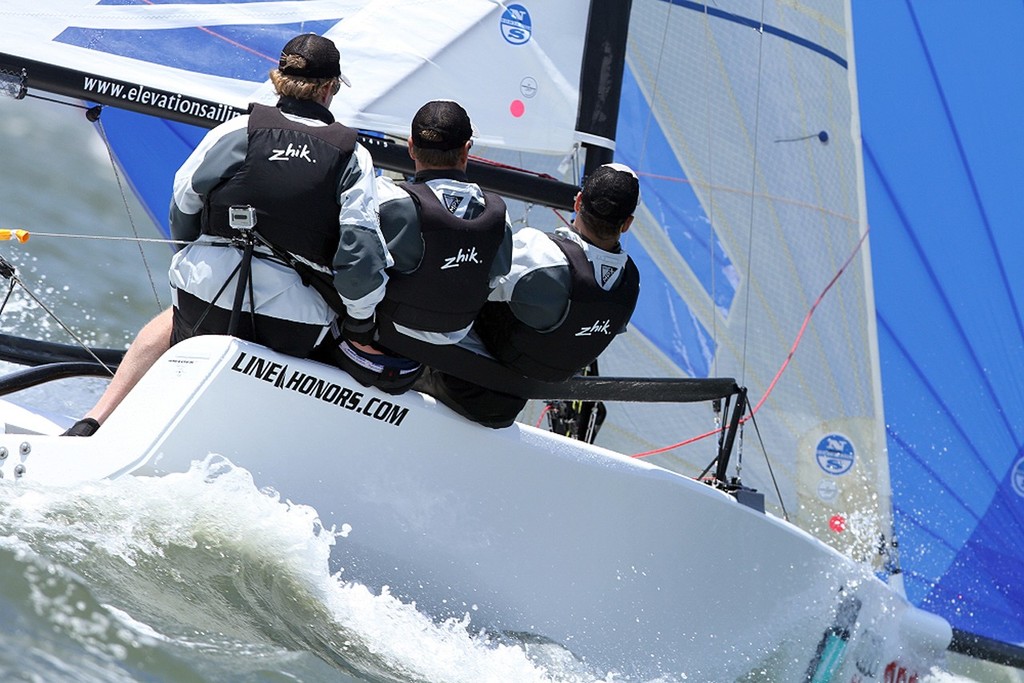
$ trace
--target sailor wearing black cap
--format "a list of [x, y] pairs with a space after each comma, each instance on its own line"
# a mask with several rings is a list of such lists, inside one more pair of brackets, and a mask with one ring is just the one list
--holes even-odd
[[373, 165], [369, 152], [357, 143], [357, 132], [335, 121], [328, 108], [341, 83], [350, 84], [341, 71], [339, 51], [331, 40], [314, 34], [301, 34], [287, 42], [269, 78], [280, 98], [275, 106], [252, 104], [248, 113], [212, 129], [176, 174], [170, 219], [172, 236], [192, 242], [175, 256], [170, 271], [174, 303], [173, 342], [198, 334], [226, 333], [236, 290], [233, 274], [242, 257], [242, 250], [228, 246], [240, 235], [229, 219], [230, 207], [252, 206], [256, 232], [272, 246], [257, 245], [251, 268], [251, 288], [246, 286], [236, 335], [296, 356], [308, 356], [342, 309], [350, 325], [367, 327], [384, 289], [389, 258], [378, 225]]
[[381, 230], [394, 260], [384, 298], [376, 308], [376, 337], [371, 345], [341, 333], [327, 351], [327, 358], [347, 371], [361, 382], [394, 394], [407, 390], [420, 375], [421, 365], [390, 350], [410, 338], [431, 345], [453, 345], [464, 339], [498, 279], [509, 272], [512, 250], [512, 232], [503, 199], [469, 182], [466, 172], [473, 128], [466, 110], [453, 100], [435, 100], [422, 105], [413, 118], [408, 142], [416, 173], [411, 181], [397, 184], [385, 177], [378, 179]]
[[[620, 246], [619, 237], [629, 229], [639, 198], [639, 182], [635, 173], [623, 164], [606, 164], [587, 177], [575, 201], [576, 217], [571, 228], [560, 228], [552, 234], [526, 227], [514, 234], [512, 268], [507, 276], [500, 278], [463, 346], [487, 354], [527, 377], [545, 381], [562, 381], [578, 373], [596, 359], [618, 334], [625, 331], [639, 294], [639, 273], [634, 263]], [[527, 400], [485, 388], [429, 367], [415, 388], [431, 394], [463, 416], [493, 428], [511, 425]]]
[[369, 152], [356, 142], [356, 132], [338, 123], [328, 109], [341, 84], [352, 85], [340, 68], [340, 54], [332, 41], [313, 33], [293, 37], [282, 49], [277, 67], [268, 74], [279, 99], [275, 107], [252, 104], [250, 112], [217, 126], [207, 134], [175, 175], [170, 215], [171, 236], [190, 243], [175, 255], [170, 270], [173, 304], [141, 329], [99, 402], [66, 434], [80, 436], [91, 435], [171, 344], [199, 334], [225, 334], [229, 329], [242, 250], [233, 246], [232, 240], [240, 236], [229, 217], [230, 206], [251, 206], [249, 221], [272, 248], [257, 244], [251, 266], [251, 286], [244, 288], [235, 334], [292, 355], [307, 356], [335, 319], [337, 309], [344, 309], [347, 324], [369, 330], [375, 306], [383, 296], [389, 257], [379, 231], [373, 166]]

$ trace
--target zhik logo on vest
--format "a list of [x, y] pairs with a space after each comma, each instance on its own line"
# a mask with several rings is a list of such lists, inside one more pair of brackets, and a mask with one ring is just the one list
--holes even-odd
[[267, 159], [270, 161], [288, 161], [293, 158], [298, 159], [302, 159], [310, 163], [316, 163], [316, 160], [310, 157], [310, 147], [306, 144], [302, 144], [301, 147], [297, 147], [291, 143], [284, 149], [274, 149], [272, 155]]
[[441, 266], [441, 270], [458, 267], [464, 263], [469, 263], [480, 264], [481, 262], [478, 258], [476, 247], [471, 247], [468, 251], [461, 248], [455, 256], [445, 258], [445, 264]]
[[582, 327], [579, 332], [577, 332], [575, 336], [590, 336], [598, 333], [607, 335], [611, 334], [610, 329], [610, 320], [606, 320], [604, 321], [596, 321], [591, 325]]

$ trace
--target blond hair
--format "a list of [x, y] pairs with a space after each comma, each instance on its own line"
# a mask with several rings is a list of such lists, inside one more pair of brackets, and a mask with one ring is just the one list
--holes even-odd
[[[282, 74], [278, 69], [272, 69], [269, 74], [270, 79], [278, 95], [303, 100], [318, 100], [318, 94], [323, 88], [330, 86], [336, 95], [340, 87], [340, 80], [336, 78], [323, 78], [313, 79]], [[287, 55], [288, 59], [294, 57], [302, 59], [296, 55]]]

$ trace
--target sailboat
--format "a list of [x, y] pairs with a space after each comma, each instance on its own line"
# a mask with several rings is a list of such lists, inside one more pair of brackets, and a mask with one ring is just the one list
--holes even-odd
[[[386, 584], [436, 617], [467, 603], [484, 626], [552, 639], [599, 667], [641, 677], [690, 671], [710, 680], [734, 680], [780, 660], [784, 680], [883, 679], [923, 672], [950, 640], [947, 622], [907, 604], [898, 584], [909, 555], [893, 526], [865, 201], [849, 5], [838, 2], [813, 12], [769, 2], [753, 17], [741, 3], [641, 2], [447, 3], [309, 2], [165, 5], [36, 3], [4, 28], [4, 87], [16, 95], [34, 88], [105, 104], [101, 120], [120, 162], [159, 217], [173, 169], [206, 128], [270, 94], [264, 75], [288, 36], [309, 29], [336, 39], [355, 87], [336, 106], [337, 118], [363, 129], [379, 166], [405, 171], [402, 146], [409, 113], [429, 98], [450, 97], [466, 104], [478, 129], [481, 155], [533, 173], [474, 163], [473, 178], [523, 202], [519, 214], [533, 224], [556, 220], [539, 206], [567, 208], [581, 171], [614, 155], [640, 172], [642, 203], [627, 249], [642, 268], [644, 293], [630, 331], [601, 358], [602, 374], [674, 378], [735, 376], [752, 398], [745, 457], [734, 456], [725, 478], [765, 495], [769, 516], [676, 473], [694, 476], [719, 455], [712, 433], [725, 417], [706, 406], [610, 404], [596, 448], [517, 426], [501, 436], [456, 421], [421, 396], [394, 401], [368, 392], [355, 401], [352, 429], [378, 429], [400, 462], [404, 480], [387, 489], [378, 451], [344, 462], [334, 474], [365, 507], [339, 510], [278, 461], [251, 458], [258, 445], [220, 440], [200, 417], [205, 407], [259, 387], [280, 411], [290, 372], [313, 379], [292, 398], [335, 412], [359, 390], [326, 371], [231, 340], [198, 340], [173, 350], [102, 430], [102, 440], [71, 444], [58, 440], [5, 436], [4, 478], [40, 477], [55, 483], [93, 477], [164, 473], [188, 466], [200, 446], [226, 455], [282, 491], [353, 528], [353, 542], [337, 545], [346, 574], [377, 588]], [[576, 540], [580, 558], [556, 565], [564, 594], [553, 600], [548, 566], [505, 567], [505, 556], [553, 559], [568, 537]], [[52, 435], [60, 425], [5, 405], [7, 430]], [[493, 501], [493, 465], [449, 453], [499, 452], [504, 481], [522, 481]], [[417, 414], [444, 426], [445, 440], [425, 454], [416, 428]], [[592, 510], [585, 493], [621, 489], [623, 509]], [[139, 137], [168, 142], [165, 169], [137, 145]], [[656, 550], [655, 565], [618, 564], [610, 585], [607, 558], [635, 560]], [[135, 460], [110, 462], [102, 446], [115, 438]], [[785, 644], [809, 630], [820, 647], [797, 653]], [[1011, 646], [1015, 637], [997, 625], [978, 635]], [[430, 528], [446, 541], [440, 550], [409, 533]], [[714, 588], [713, 618], [705, 602], [686, 583]], [[481, 556], [482, 548], [498, 543], [515, 553]], [[714, 537], [705, 566], [695, 542]], [[180, 403], [165, 406], [171, 381], [177, 381]], [[510, 513], [528, 531], [502, 529]], [[770, 635], [751, 623], [770, 615]], [[575, 522], [542, 532], [555, 519]]]

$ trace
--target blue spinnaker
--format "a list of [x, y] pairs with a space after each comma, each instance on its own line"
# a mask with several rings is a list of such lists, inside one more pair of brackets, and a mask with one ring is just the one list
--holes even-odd
[[1002, 1], [977, 6], [930, 1], [853, 4], [860, 105], [881, 363], [896, 532], [910, 599], [958, 628], [1009, 643], [1024, 643], [1024, 497], [1024, 270], [1021, 260], [1024, 249], [1024, 163], [1024, 91], [1019, 76], [1024, 70], [1019, 38], [1024, 29], [1024, 5]]

